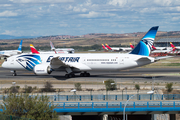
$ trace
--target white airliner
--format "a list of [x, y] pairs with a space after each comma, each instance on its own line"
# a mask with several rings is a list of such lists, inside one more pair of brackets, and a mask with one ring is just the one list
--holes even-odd
[[[111, 51], [120, 52], [120, 51], [132, 51], [132, 48], [131, 47], [111, 47], [108, 44], [105, 44], [105, 46], [102, 44], [103, 49], [105, 49], [105, 50], [111, 50]], [[106, 46], [106, 47], [105, 46]]]
[[[55, 51], [43, 51], [45, 52], [41, 51], [37, 51], [35, 47], [31, 44], [30, 43], [30, 47], [32, 54], [52, 54], [56, 53], [57, 54]], [[65, 50], [62, 54], [63, 54], [63, 53], [68, 54], [67, 50], [66, 52]], [[57, 53], [59, 54], [61, 53]]]
[[56, 51], [54, 52], [58, 54], [59, 53], [68, 53], [66, 52], [70, 53], [74, 53], [75, 50], [72, 48], [58, 48], [56, 49], [51, 41], [50, 42], [51, 50]]
[[178, 50], [179, 52], [180, 48], [180, 47], [176, 47], [176, 46], [171, 43], [173, 42], [170, 42], [170, 44], [173, 49], [173, 51]]
[[8, 57], [14, 55], [21, 54], [22, 53], [21, 48], [22, 50], [22, 44], [23, 40], [22, 39], [17, 50], [6, 50], [0, 51], [0, 57]]
[[3, 68], [9, 69], [14, 71], [12, 75], [16, 75], [16, 70], [28, 70], [32, 71], [37, 75], [47, 75], [51, 73], [53, 71], [64, 71], [67, 73], [64, 77], [74, 77], [76, 73], [80, 73], [80, 76], [90, 76], [89, 70], [90, 71], [117, 71], [141, 66], [155, 62], [157, 60], [154, 58], [149, 56], [158, 28], [158, 26], [155, 26], [150, 29], [138, 44], [129, 54], [111, 53], [102, 53], [80, 54], [25, 54], [12, 56], [7, 59], [2, 65]]
[[[154, 47], [152, 44], [152, 52], [150, 53], [169, 53], [173, 51], [174, 50], [170, 47]], [[162, 48], [162, 49], [161, 50], [161, 48]], [[163, 48], [164, 48], [164, 49], [163, 50]]]

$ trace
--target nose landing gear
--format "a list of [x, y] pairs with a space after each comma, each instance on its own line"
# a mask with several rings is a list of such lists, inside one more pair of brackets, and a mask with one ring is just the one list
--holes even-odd
[[12, 70], [14, 71], [10, 71], [12, 72], [12, 76], [17, 76], [17, 74], [15, 70]]

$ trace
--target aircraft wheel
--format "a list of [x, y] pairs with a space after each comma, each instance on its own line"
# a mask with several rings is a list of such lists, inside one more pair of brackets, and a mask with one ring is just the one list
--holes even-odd
[[90, 73], [86, 73], [88, 78], [89, 76], [90, 78]]
[[80, 73], [80, 76], [83, 77], [84, 75], [84, 73]]
[[13, 73], [12, 76], [17, 76], [17, 74], [15, 73]]
[[74, 76], [71, 74], [69, 74], [68, 77], [71, 78]]
[[69, 75], [67, 74], [64, 75], [66, 76], [64, 77], [69, 78]]
[[75, 74], [73, 72], [72, 77], [75, 77]]

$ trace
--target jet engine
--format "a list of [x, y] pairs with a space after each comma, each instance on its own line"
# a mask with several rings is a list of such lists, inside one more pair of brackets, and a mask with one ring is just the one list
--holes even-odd
[[52, 70], [49, 64], [39, 64], [35, 66], [33, 70], [36, 75], [46, 75], [51, 74]]

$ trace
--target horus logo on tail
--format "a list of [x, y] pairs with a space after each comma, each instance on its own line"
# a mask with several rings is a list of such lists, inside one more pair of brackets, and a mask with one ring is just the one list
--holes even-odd
[[154, 26], [156, 27], [152, 27], [146, 34], [138, 44], [131, 52], [130, 54], [135, 54], [140, 55], [149, 56], [149, 55], [151, 51], [154, 40], [158, 29], [158, 26]]

